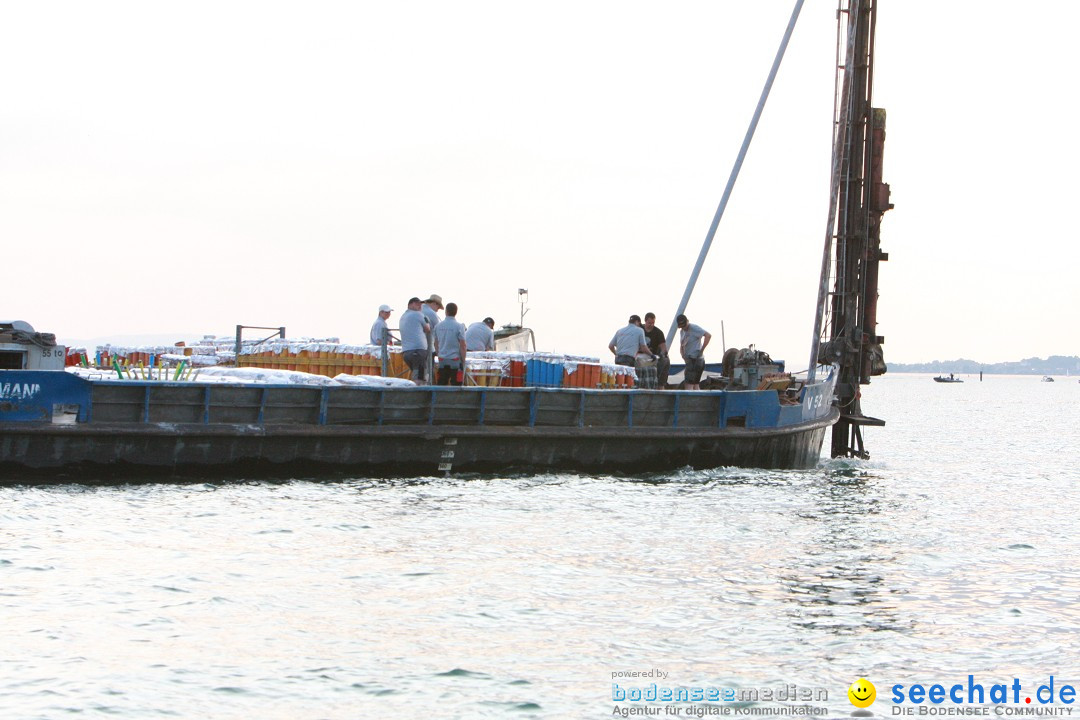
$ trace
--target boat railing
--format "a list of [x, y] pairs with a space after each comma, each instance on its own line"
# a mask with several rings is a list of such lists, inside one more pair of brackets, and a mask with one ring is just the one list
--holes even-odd
[[[174, 423], [212, 425], [417, 426], [485, 426], [609, 428], [684, 428], [769, 427], [793, 425], [806, 420], [806, 399], [801, 405], [782, 405], [776, 391], [669, 391], [459, 387], [372, 388], [262, 385], [115, 382], [93, 384], [91, 402], [84, 417], [87, 423]], [[819, 400], [815, 407], [824, 411], [829, 403]]]

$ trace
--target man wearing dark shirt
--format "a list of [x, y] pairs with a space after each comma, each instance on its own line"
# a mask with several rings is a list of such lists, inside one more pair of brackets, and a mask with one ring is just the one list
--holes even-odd
[[666, 387], [669, 372], [670, 362], [667, 350], [666, 338], [662, 330], [655, 326], [655, 313], [649, 312], [645, 314], [643, 327], [650, 352], [657, 356], [657, 379], [658, 387], [662, 389]]

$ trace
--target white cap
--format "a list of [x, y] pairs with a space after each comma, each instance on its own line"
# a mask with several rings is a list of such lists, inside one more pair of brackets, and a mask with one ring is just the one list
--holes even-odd
[[394, 310], [388, 305], [384, 304], [379, 307], [379, 312], [391, 312]]

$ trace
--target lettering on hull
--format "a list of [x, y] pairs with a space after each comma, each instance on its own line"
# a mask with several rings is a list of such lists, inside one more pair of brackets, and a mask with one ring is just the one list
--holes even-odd
[[6, 383], [0, 384], [0, 400], [23, 400], [30, 399], [36, 396], [41, 390], [40, 384], [20, 383]]

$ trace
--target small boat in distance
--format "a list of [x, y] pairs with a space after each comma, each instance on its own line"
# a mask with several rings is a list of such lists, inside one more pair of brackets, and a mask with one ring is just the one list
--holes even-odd
[[1043, 376], [1042, 381], [1043, 382], [1055, 382], [1054, 378], [1050, 376]]
[[961, 383], [964, 381], [957, 377], [952, 373], [947, 376], [936, 376], [932, 379], [936, 382], [941, 383]]

